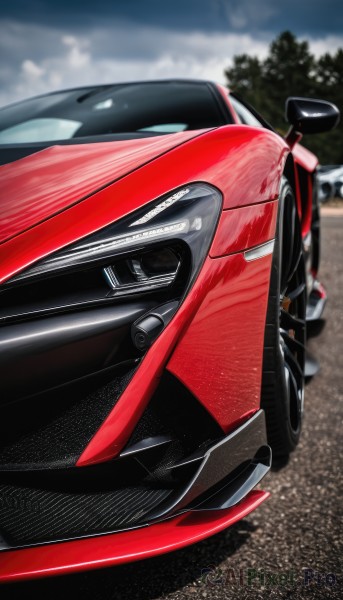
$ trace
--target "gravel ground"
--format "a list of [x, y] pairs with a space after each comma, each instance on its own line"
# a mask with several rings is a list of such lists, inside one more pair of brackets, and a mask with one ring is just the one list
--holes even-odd
[[71, 576], [4, 586], [0, 591], [0, 598], [62, 598], [146, 600], [157, 599], [179, 600], [197, 598], [211, 600], [218, 599], [303, 598], [343, 598], [343, 589], [341, 567], [342, 543], [342, 522], [340, 488], [342, 483], [340, 465], [342, 435], [343, 367], [343, 317], [341, 308], [343, 292], [343, 212], [339, 215], [323, 216], [323, 251], [321, 277], [329, 292], [329, 301], [325, 315], [328, 323], [320, 335], [310, 341], [310, 350], [320, 360], [321, 371], [307, 387], [306, 400], [306, 416], [301, 443], [287, 464], [272, 471], [263, 482], [263, 487], [271, 492], [271, 498], [252, 514], [228, 530], [194, 546], [162, 557], [120, 567]]

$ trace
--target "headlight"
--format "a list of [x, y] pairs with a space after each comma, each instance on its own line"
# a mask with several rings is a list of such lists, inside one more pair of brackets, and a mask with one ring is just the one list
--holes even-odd
[[207, 254], [219, 216], [222, 200], [220, 192], [209, 184], [195, 183], [184, 187], [147, 205], [124, 218], [75, 244], [71, 245], [35, 264], [10, 280], [8, 285], [33, 283], [47, 277], [53, 278], [83, 271], [92, 272], [96, 269], [101, 271], [111, 291], [111, 295], [118, 296], [147, 292], [170, 287], [181, 277], [186, 285], [192, 282]]

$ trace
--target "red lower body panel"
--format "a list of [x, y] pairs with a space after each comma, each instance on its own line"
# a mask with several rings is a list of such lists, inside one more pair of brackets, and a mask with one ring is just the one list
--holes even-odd
[[5, 551], [0, 553], [0, 582], [7, 582], [25, 579], [59, 575], [131, 562], [176, 550], [199, 541], [217, 533], [238, 521], [255, 509], [269, 496], [269, 492], [259, 491], [252, 491], [238, 504], [230, 509], [217, 511], [188, 512], [169, 520], [151, 526], [125, 532], [73, 541], [33, 547], [14, 551]]
[[260, 405], [260, 398], [265, 321], [268, 299], [271, 262], [271, 255], [248, 263], [240, 253], [229, 256], [215, 260], [216, 271], [213, 267], [211, 285], [185, 335], [179, 341], [167, 365], [167, 369], [184, 384], [203, 405], [219, 424], [225, 433], [231, 431], [242, 422], [257, 411]]

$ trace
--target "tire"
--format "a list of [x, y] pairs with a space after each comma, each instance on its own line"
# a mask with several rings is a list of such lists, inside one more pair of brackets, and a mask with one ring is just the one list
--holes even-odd
[[287, 180], [283, 178], [280, 186], [278, 220], [271, 270], [270, 288], [267, 311], [263, 360], [261, 406], [265, 411], [266, 417], [268, 441], [276, 458], [285, 457], [296, 447], [300, 436], [303, 413], [305, 355], [306, 331], [306, 280], [301, 232], [294, 194]]

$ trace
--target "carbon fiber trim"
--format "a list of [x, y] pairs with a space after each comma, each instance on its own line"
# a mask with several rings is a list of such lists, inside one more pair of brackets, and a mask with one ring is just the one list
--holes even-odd
[[[271, 462], [271, 452], [266, 443], [265, 415], [262, 409], [233, 432], [219, 441], [185, 457], [179, 441], [160, 438], [150, 438], [131, 447], [134, 451], [102, 466], [102, 478], [99, 465], [88, 469], [70, 469], [60, 475], [60, 481], [56, 481], [57, 471], [37, 473], [34, 481], [31, 474], [7, 473], [0, 485], [0, 531], [9, 547], [48, 543], [69, 539], [98, 535], [144, 526], [188, 510], [216, 510], [230, 507], [244, 498], [269, 470]], [[136, 475], [132, 470], [135, 465], [138, 470]], [[132, 478], [124, 483], [128, 476]], [[137, 486], [136, 481], [143, 481]]]
[[[195, 474], [185, 487], [174, 496], [162, 510], [154, 511], [148, 516], [152, 519], [158, 519], [183, 510], [206, 492], [226, 479], [231, 475], [255, 462], [257, 466], [264, 463], [265, 469], [259, 470], [260, 474], [259, 478], [247, 476], [242, 481], [242, 490], [238, 494], [236, 489], [233, 504], [237, 502], [249, 492], [267, 472], [271, 465], [271, 451], [267, 444], [265, 417], [264, 411], [260, 410], [250, 419], [229, 435], [207, 450]], [[256, 458], [262, 449], [266, 451], [262, 452], [263, 458]], [[194, 463], [194, 456], [190, 456], [189, 462]], [[182, 467], [187, 466], [187, 461], [182, 461]], [[199, 453], [195, 458], [199, 460]], [[178, 463], [174, 467], [179, 468]]]
[[15, 546], [92, 535], [125, 528], [130, 528], [143, 521], [146, 514], [169, 496], [171, 490], [163, 489], [155, 489], [151, 487], [130, 487], [109, 492], [95, 493], [72, 493], [22, 487], [2, 484], [0, 488], [0, 517], [1, 529], [6, 540], [11, 546]]

